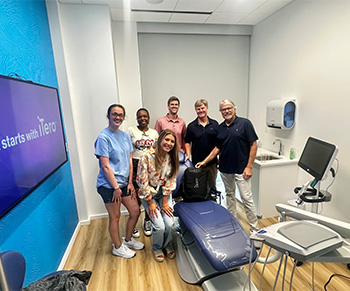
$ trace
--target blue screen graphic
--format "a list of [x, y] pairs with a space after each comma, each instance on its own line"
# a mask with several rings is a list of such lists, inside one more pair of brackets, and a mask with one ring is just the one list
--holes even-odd
[[67, 161], [67, 154], [66, 150], [61, 116], [58, 97], [58, 92], [56, 88], [48, 87], [33, 83], [11, 78], [0, 76], [0, 196], [0, 217], [5, 214], [21, 200], [31, 192], [52, 173]]

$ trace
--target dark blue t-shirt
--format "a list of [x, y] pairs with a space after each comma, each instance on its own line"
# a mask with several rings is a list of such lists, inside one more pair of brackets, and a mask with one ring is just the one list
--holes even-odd
[[[188, 124], [185, 139], [185, 143], [192, 143], [191, 147], [192, 161], [194, 165], [199, 162], [203, 161], [210, 153], [216, 145], [217, 130], [219, 125], [217, 121], [208, 117], [208, 124], [204, 127], [198, 123], [198, 118]], [[217, 157], [207, 164], [211, 165], [217, 162]]]
[[250, 120], [236, 116], [235, 120], [228, 126], [226, 125], [225, 121], [220, 124], [218, 129], [217, 142], [216, 146], [220, 149], [220, 153], [219, 170], [224, 173], [231, 174], [242, 174], [244, 170], [248, 163], [250, 151], [251, 143], [257, 140], [258, 137]]

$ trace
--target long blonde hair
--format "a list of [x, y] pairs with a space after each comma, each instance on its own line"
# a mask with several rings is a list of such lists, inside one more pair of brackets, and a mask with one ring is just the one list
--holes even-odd
[[165, 130], [161, 132], [158, 138], [155, 149], [155, 165], [156, 169], [160, 168], [161, 166], [160, 156], [161, 146], [160, 148], [161, 143], [166, 136], [170, 134], [171, 135], [175, 138], [175, 141], [173, 149], [169, 151], [171, 168], [170, 178], [176, 177], [179, 169], [179, 163], [178, 148], [176, 135], [173, 131], [169, 129], [165, 129]]

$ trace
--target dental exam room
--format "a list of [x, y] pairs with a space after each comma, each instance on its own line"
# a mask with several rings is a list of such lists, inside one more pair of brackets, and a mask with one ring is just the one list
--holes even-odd
[[[350, 219], [347, 183], [350, 179], [350, 135], [347, 130], [350, 87], [347, 79], [350, 74], [350, 0], [2, 0], [0, 4], [0, 260], [0, 290], [123, 290], [127, 291], [194, 290], [350, 290]], [[136, 151], [147, 147], [147, 152], [135, 156]], [[161, 231], [164, 244], [158, 247]], [[172, 125], [167, 129], [161, 127], [167, 123]], [[111, 151], [119, 153], [108, 156]]]

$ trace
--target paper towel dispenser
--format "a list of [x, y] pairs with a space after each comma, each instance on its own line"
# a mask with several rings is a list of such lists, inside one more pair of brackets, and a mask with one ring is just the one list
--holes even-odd
[[295, 101], [288, 99], [279, 99], [277, 100], [272, 100], [267, 104], [266, 121], [267, 126], [272, 128], [283, 129], [292, 129], [295, 124], [295, 114], [296, 106]]

